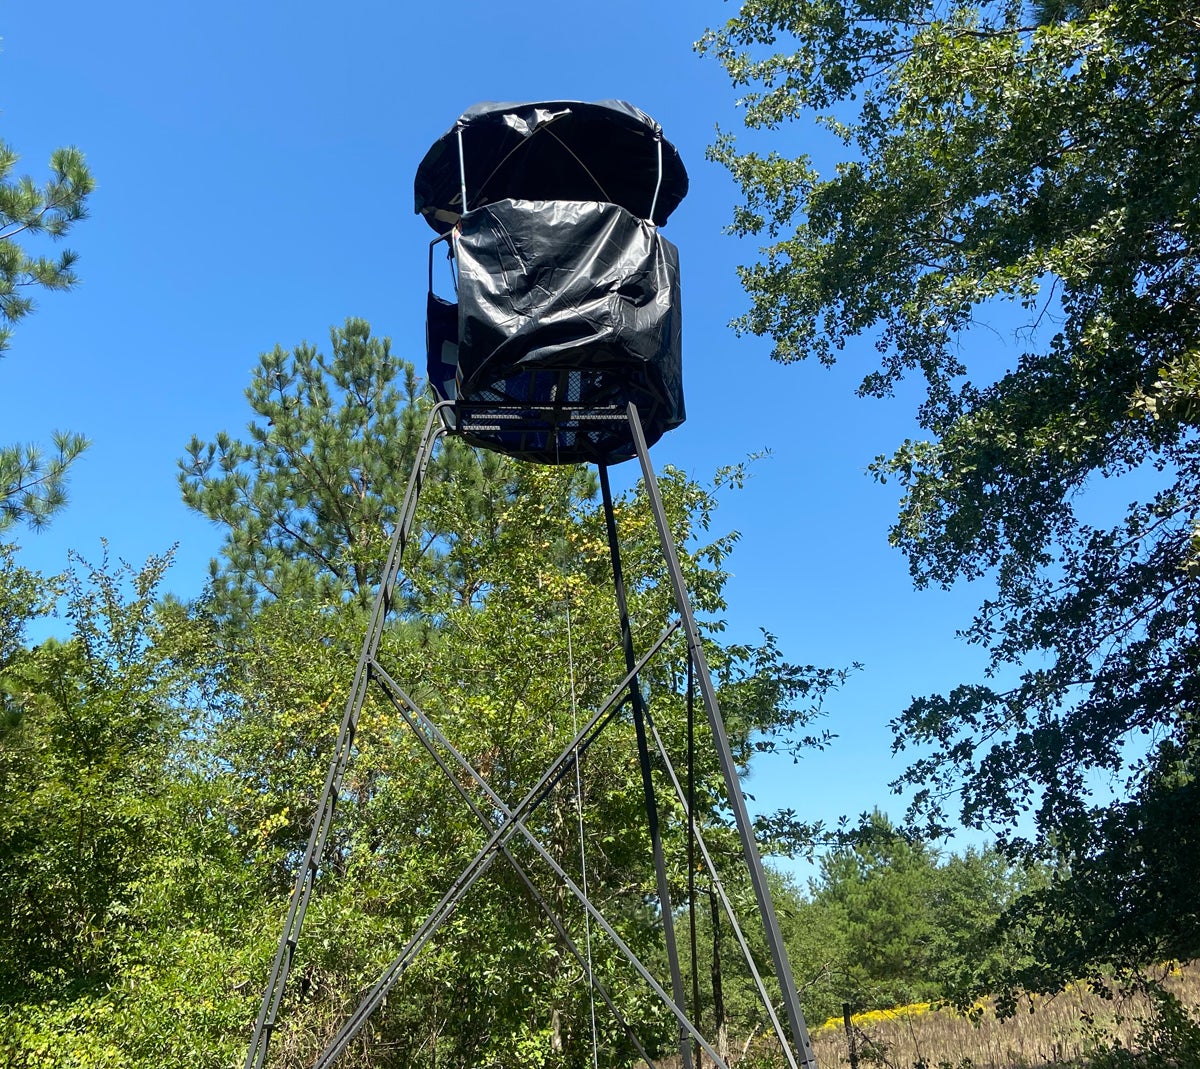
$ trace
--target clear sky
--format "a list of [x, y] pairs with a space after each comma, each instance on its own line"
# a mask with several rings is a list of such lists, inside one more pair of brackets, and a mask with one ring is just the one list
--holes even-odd
[[[134, 562], [179, 543], [169, 587], [184, 598], [198, 594], [221, 534], [182, 506], [175, 464], [190, 436], [240, 431], [250, 416], [243, 394], [259, 351], [327, 340], [329, 326], [360, 315], [419, 366], [423, 356], [426, 247], [432, 232], [412, 211], [412, 175], [426, 149], [466, 107], [480, 100], [625, 98], [658, 119], [690, 168], [691, 192], [663, 232], [681, 248], [688, 422], [655, 446], [653, 457], [706, 480], [717, 466], [769, 448], [744, 491], [728, 495], [718, 521], [744, 536], [732, 563], [730, 635], [751, 638], [761, 626], [776, 633], [789, 660], [865, 667], [829, 704], [835, 748], [800, 763], [762, 767], [749, 786], [764, 806], [793, 806], [802, 817], [830, 819], [879, 805], [900, 813], [885, 784], [899, 773], [886, 724], [913, 697], [979, 674], [980, 656], [955, 638], [981, 591], [913, 592], [904, 559], [885, 542], [897, 490], [873, 483], [865, 465], [912, 432], [910, 402], [857, 400], [851, 395], [871, 348], [836, 369], [772, 364], [764, 341], [736, 337], [726, 324], [746, 306], [733, 270], [756, 250], [723, 234], [736, 194], [724, 171], [703, 158], [716, 126], [737, 127], [736, 93], [716, 63], [694, 55], [692, 42], [735, 9], [712, 0], [611, 0], [607, 3], [450, 4], [251, 2], [85, 4], [69, 0], [53, 6], [9, 4], [0, 22], [0, 136], [22, 155], [21, 169], [42, 181], [51, 149], [71, 142], [84, 150], [98, 182], [90, 217], [71, 234], [83, 282], [74, 293], [43, 296], [0, 365], [0, 441], [46, 441], [54, 428], [81, 431], [95, 442], [71, 475], [71, 505], [45, 534], [18, 533], [25, 564], [51, 571], [65, 567], [68, 547], [94, 557], [105, 537], [113, 554]], [[783, 152], [823, 151], [818, 132], [797, 127], [774, 135]], [[1002, 366], [1016, 355], [997, 334], [984, 358]]]

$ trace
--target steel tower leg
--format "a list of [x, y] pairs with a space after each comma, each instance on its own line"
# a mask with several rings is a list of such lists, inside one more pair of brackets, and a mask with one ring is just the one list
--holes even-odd
[[[660, 909], [675, 1003], [682, 1007], [686, 1005], [663, 849], [647, 737], [645, 707], [638, 677], [634, 676], [630, 683], [629, 695], [633, 715], [648, 825], [651, 841]], [[615, 513], [606, 465], [598, 465], [614, 581], [614, 589], [620, 623], [622, 643], [627, 670], [632, 672], [636, 662], [624, 583]], [[685, 1029], [679, 1028], [678, 1042], [683, 1069], [692, 1069], [692, 1043]]]
[[817, 1065], [800, 1005], [794, 978], [779, 928], [761, 859], [725, 729], [697, 625], [646, 444], [636, 406], [630, 402], [628, 409], [629, 424], [658, 533], [664, 559], [667, 564], [677, 608], [683, 624], [690, 654], [692, 658], [732, 809], [781, 992], [799, 1064], [806, 1069], [816, 1069]]
[[315, 815], [310, 838], [296, 878], [285, 923], [246, 1058], [245, 1069], [260, 1069], [265, 1063], [312, 890], [320, 864], [369, 685], [371, 665], [378, 650], [418, 500], [436, 442], [446, 430], [441, 416], [451, 406], [445, 401], [432, 409], [421, 439], [371, 615], [335, 745], [334, 754]]

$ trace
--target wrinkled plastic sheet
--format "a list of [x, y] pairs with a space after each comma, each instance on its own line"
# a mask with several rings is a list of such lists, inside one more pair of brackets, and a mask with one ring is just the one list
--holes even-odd
[[469, 109], [429, 150], [417, 170], [414, 189], [416, 209], [436, 231], [447, 233], [463, 214], [462, 189], [465, 180], [469, 209], [503, 199], [603, 201], [618, 204], [640, 217], [649, 217], [653, 206], [653, 221], [662, 226], [689, 190], [687, 173], [675, 147], [663, 137], [661, 127], [652, 118], [627, 102], [612, 100], [593, 103], [562, 101], [530, 103], [481, 103]]
[[[457, 305], [431, 295], [428, 322], [429, 380], [443, 397], [459, 400], [463, 435], [481, 445], [525, 459], [549, 463], [580, 462], [613, 463], [635, 455], [624, 409], [633, 401], [649, 444], [685, 419], [681, 364], [681, 324], [677, 249], [650, 224], [612, 203], [504, 200], [479, 208], [465, 216], [453, 240], [459, 276]], [[472, 414], [508, 408], [511, 427], [493, 417], [488, 429]], [[520, 406], [554, 411], [516, 416]]]

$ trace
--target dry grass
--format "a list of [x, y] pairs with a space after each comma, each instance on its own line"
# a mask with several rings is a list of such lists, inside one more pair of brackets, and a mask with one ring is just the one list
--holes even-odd
[[[975, 1069], [1020, 1069], [1077, 1064], [1086, 1051], [1088, 1037], [1098, 1029], [1120, 1036], [1127, 1044], [1137, 1031], [1136, 1018], [1147, 1013], [1150, 1005], [1142, 995], [1106, 1001], [1081, 985], [1051, 998], [1034, 998], [1014, 1017], [1000, 1022], [986, 1004], [978, 1022], [949, 1010], [917, 1006], [855, 1016], [853, 1022], [861, 1064], [910, 1069], [916, 1064], [959, 1066], [967, 1058]], [[836, 1019], [812, 1030], [812, 1038], [820, 1069], [839, 1069], [850, 1066], [846, 1030]], [[1188, 1006], [1200, 1006], [1200, 965], [1194, 963], [1168, 975], [1166, 985]]]

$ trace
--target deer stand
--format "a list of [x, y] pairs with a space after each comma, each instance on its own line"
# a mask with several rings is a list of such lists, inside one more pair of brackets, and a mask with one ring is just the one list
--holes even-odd
[[[415, 462], [350, 689], [341, 726], [245, 1063], [248, 1069], [264, 1066], [344, 777], [354, 750], [355, 734], [369, 688], [376, 686], [483, 828], [486, 840], [356, 1007], [314, 1066], [330, 1067], [365, 1026], [396, 983], [457, 908], [468, 909], [471, 889], [497, 859], [509, 863], [561, 942], [578, 963], [597, 998], [651, 1069], [651, 1056], [627, 1022], [584, 951], [572, 939], [562, 916], [509, 846], [521, 842], [575, 900], [677, 1022], [678, 1049], [683, 1069], [693, 1069], [693, 1050], [702, 1051], [715, 1067], [729, 1069], [711, 1040], [699, 1028], [694, 997], [689, 1007], [676, 939], [651, 770], [657, 755], [691, 824], [694, 845], [723, 906], [789, 1069], [815, 1069], [816, 1064], [700, 637], [635, 405], [586, 412], [560, 405], [483, 407], [443, 401], [431, 413]], [[679, 616], [640, 654], [633, 644], [607, 466], [599, 469], [626, 673], [518, 801], [504, 800], [377, 659], [425, 475], [437, 441], [452, 426], [456, 435], [486, 434], [499, 425], [519, 433], [524, 425], [576, 432], [597, 422], [626, 422], [638, 459]], [[525, 823], [606, 729], [626, 709], [633, 719], [669, 974], [662, 982], [635, 954], [589, 896]], [[677, 631], [682, 631], [687, 647], [689, 677], [693, 672], [702, 699], [763, 934], [780, 990], [785, 1027], [776, 1011], [702, 836], [691, 817], [689, 801], [639, 686], [639, 675]]]

